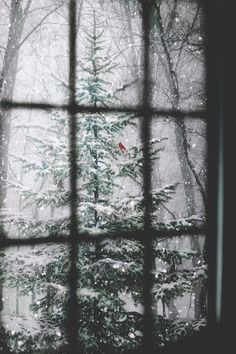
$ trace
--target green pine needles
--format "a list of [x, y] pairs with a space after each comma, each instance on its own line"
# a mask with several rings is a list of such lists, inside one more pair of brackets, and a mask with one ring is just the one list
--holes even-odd
[[[78, 264], [79, 338], [84, 353], [121, 353], [129, 349], [136, 348], [142, 343], [143, 321], [143, 244], [138, 241], [112, 238], [113, 233], [142, 230], [144, 211], [142, 183], [143, 161], [142, 146], [135, 146], [121, 152], [119, 148], [119, 140], [131, 129], [138, 131], [138, 118], [129, 114], [107, 113], [81, 113], [77, 115], [78, 195], [78, 216], [80, 233], [87, 234], [106, 233], [112, 237], [100, 242], [84, 242], [78, 246]], [[8, 338], [8, 345], [17, 352], [38, 352], [53, 353], [59, 347], [67, 348], [67, 319], [68, 283], [67, 276], [69, 265], [68, 247], [64, 245], [46, 245], [7, 254], [3, 261], [3, 275], [6, 286], [18, 288], [19, 295], [32, 296], [31, 315], [5, 316], [8, 324], [2, 335]], [[49, 117], [49, 125], [43, 135], [29, 134], [28, 138], [34, 146], [34, 159], [15, 155], [14, 160], [22, 163], [23, 174], [33, 174], [35, 181], [35, 187], [26, 187], [23, 183], [9, 182], [10, 187], [15, 189], [21, 196], [25, 210], [41, 208], [48, 211], [50, 218], [44, 218], [21, 215], [7, 215], [2, 219], [6, 223], [13, 223], [15, 229], [21, 237], [35, 237], [62, 234], [67, 235], [69, 222], [68, 209], [70, 198], [68, 183], [69, 174], [68, 157], [68, 117], [62, 112], [52, 111]], [[153, 255], [156, 261], [152, 274], [153, 280], [153, 312], [156, 328], [156, 344], [165, 345], [181, 336], [195, 331], [205, 324], [205, 317], [182, 319], [175, 302], [188, 294], [193, 295], [195, 287], [206, 278], [206, 267], [201, 260], [197, 269], [190, 266], [191, 258], [197, 255], [189, 249], [180, 251], [171, 242], [168, 248], [165, 239], [160, 237], [163, 230], [190, 229], [198, 218], [174, 220], [167, 223], [159, 223], [158, 218], [158, 208], [173, 198], [178, 183], [153, 191], [153, 204], [151, 210], [152, 229], [159, 234], [153, 246]], [[113, 61], [108, 55], [104, 55], [104, 34], [94, 14], [94, 21], [92, 31], [86, 31], [87, 48], [85, 57], [77, 63], [78, 77], [76, 96], [79, 103], [91, 105], [95, 108], [99, 106], [109, 107], [118, 100], [112, 95], [110, 84], [115, 66]], [[151, 151], [150, 162], [158, 158], [158, 153], [162, 147], [162, 141], [154, 140], [150, 142]], [[13, 333], [10, 329], [14, 319], [16, 329]], [[37, 127], [31, 125], [30, 132], [37, 131]], [[131, 185], [133, 193], [127, 191]]]

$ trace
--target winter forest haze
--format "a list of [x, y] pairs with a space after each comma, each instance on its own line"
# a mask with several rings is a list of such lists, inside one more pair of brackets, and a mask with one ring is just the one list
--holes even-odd
[[[39, 108], [0, 108], [0, 239], [34, 239], [30, 245], [14, 245], [0, 249], [0, 352], [25, 353], [68, 353], [70, 292], [71, 247], [69, 242], [71, 227], [71, 204], [76, 207], [78, 235], [82, 240], [73, 251], [77, 271], [76, 298], [78, 306], [78, 335], [81, 353], [120, 353], [141, 347], [143, 340], [145, 304], [145, 241], [140, 236], [145, 228], [146, 212], [144, 177], [147, 165], [145, 145], [150, 150], [148, 163], [151, 169], [151, 195], [149, 209], [150, 232], [143, 236], [152, 239], [151, 250], [152, 258], [150, 279], [153, 285], [150, 293], [155, 345], [164, 347], [207, 326], [207, 271], [205, 243], [207, 188], [206, 124], [203, 113], [206, 107], [204, 12], [200, 1], [191, 0], [154, 0], [150, 23], [150, 43], [148, 55], [150, 59], [149, 90], [151, 112], [149, 141], [143, 145], [143, 114], [138, 111], [144, 99], [144, 49], [142, 19], [142, 0], [76, 0], [76, 78], [74, 95], [77, 105], [90, 108], [77, 110], [75, 121], [76, 193], [71, 190], [71, 114], [65, 107], [71, 100], [69, 26], [68, 0], [0, 0], [0, 100], [49, 105]], [[47, 241], [53, 237], [60, 239], [56, 244]], [[35, 241], [40, 238], [41, 245]]]

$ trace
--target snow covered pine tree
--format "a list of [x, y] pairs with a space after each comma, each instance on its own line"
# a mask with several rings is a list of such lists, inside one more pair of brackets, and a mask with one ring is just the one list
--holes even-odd
[[[141, 241], [118, 238], [113, 238], [114, 233], [142, 230], [144, 209], [142, 191], [143, 154], [142, 147], [128, 147], [125, 154], [119, 148], [119, 143], [126, 129], [136, 129], [138, 118], [127, 114], [79, 113], [78, 118], [78, 211], [80, 232], [86, 234], [97, 234], [106, 232], [111, 237], [99, 242], [83, 242], [78, 248], [78, 263], [79, 277], [78, 281], [79, 317], [79, 336], [84, 353], [119, 353], [131, 348], [137, 348], [142, 341], [143, 273], [143, 245]], [[5, 284], [12, 287], [19, 286], [21, 294], [35, 293], [31, 309], [34, 316], [31, 320], [22, 316], [6, 319], [7, 326], [2, 334], [15, 352], [38, 352], [53, 353], [58, 346], [67, 347], [66, 313], [68, 294], [67, 273], [69, 265], [67, 245], [46, 245], [6, 255], [3, 264]], [[68, 186], [69, 169], [68, 164], [68, 119], [64, 113], [52, 111], [50, 115], [50, 125], [43, 136], [31, 134], [30, 138], [35, 147], [35, 158], [32, 160], [23, 156], [14, 157], [22, 166], [24, 173], [33, 173], [40, 188], [30, 188], [10, 180], [9, 186], [15, 189], [24, 199], [24, 208], [32, 207], [51, 209], [50, 219], [8, 215], [4, 219], [5, 223], [13, 223], [21, 236], [35, 237], [56, 234], [68, 234], [69, 218], [66, 211], [70, 201]], [[205, 322], [204, 318], [199, 321], [181, 319], [179, 316], [171, 317], [167, 310], [171, 301], [193, 292], [195, 282], [201, 277], [206, 278], [206, 265], [191, 270], [188, 261], [194, 254], [189, 250], [177, 250], [172, 247], [166, 248], [164, 239], [160, 237], [162, 230], [170, 230], [191, 228], [197, 218], [175, 220], [166, 224], [157, 221], [157, 209], [173, 197], [178, 183], [153, 191], [153, 200], [151, 220], [153, 228], [159, 235], [153, 246], [156, 262], [153, 272], [153, 311], [156, 327], [156, 341], [158, 345], [165, 345], [183, 335], [198, 329]], [[90, 104], [95, 108], [101, 105], [107, 107], [117, 99], [109, 91], [109, 85], [115, 65], [112, 59], [104, 54], [103, 33], [94, 13], [92, 31], [86, 32], [87, 44], [87, 54], [78, 64], [78, 85], [76, 95], [79, 103]], [[161, 141], [151, 141], [151, 161], [158, 158]], [[123, 190], [124, 183], [136, 185], [134, 194]], [[14, 323], [14, 334], [9, 323]], [[32, 125], [31, 131], [36, 128]]]

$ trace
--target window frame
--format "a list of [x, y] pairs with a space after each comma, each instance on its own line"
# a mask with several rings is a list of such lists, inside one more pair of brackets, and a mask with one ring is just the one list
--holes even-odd
[[[208, 290], [208, 324], [205, 330], [190, 338], [185, 338], [179, 343], [175, 343], [168, 348], [158, 348], [157, 352], [171, 354], [179, 350], [183, 353], [196, 353], [209, 347], [211, 352], [218, 353], [224, 340], [228, 342], [232, 341], [233, 335], [229, 329], [228, 322], [232, 310], [233, 298], [228, 277], [233, 268], [233, 251], [229, 237], [234, 218], [232, 204], [234, 187], [236, 174], [230, 170], [233, 163], [232, 149], [235, 145], [234, 131], [235, 125], [232, 113], [234, 98], [231, 88], [233, 81], [232, 69], [235, 65], [233, 61], [233, 31], [229, 24], [233, 24], [233, 1], [216, 0], [213, 4], [210, 0], [200, 0], [203, 4], [205, 11], [205, 31], [207, 40], [206, 49], [207, 74], [206, 78], [207, 86], [207, 111], [191, 111], [155, 110], [151, 109], [150, 98], [150, 72], [149, 47], [150, 19], [152, 0], [140, 0], [142, 8], [144, 55], [143, 87], [142, 104], [136, 108], [125, 107], [109, 109], [96, 107], [96, 111], [106, 112], [110, 111], [131, 112], [139, 113], [143, 117], [141, 134], [145, 160], [145, 172], [143, 177], [144, 191], [145, 216], [144, 231], [136, 236], [144, 241], [145, 249], [145, 273], [144, 296], [145, 304], [143, 352], [150, 353], [154, 350], [150, 290], [152, 285], [151, 278], [151, 259], [152, 237], [150, 221], [151, 188], [151, 174], [149, 162], [149, 148], [148, 143], [153, 115], [171, 115], [176, 119], [191, 115], [192, 118], [202, 117], [207, 120], [208, 158], [208, 196], [207, 219], [207, 256], [209, 269]], [[86, 238], [78, 233], [78, 222], [76, 212], [76, 148], [76, 113], [81, 112], [93, 112], [95, 108], [82, 106], [76, 104], [75, 91], [76, 69], [76, 0], [69, 0], [69, 53], [70, 71], [69, 78], [70, 96], [68, 104], [62, 105], [53, 105], [46, 103], [4, 101], [0, 102], [1, 109], [62, 109], [69, 113], [70, 121], [70, 164], [71, 214], [70, 237], [65, 239], [59, 235], [47, 238], [27, 239], [12, 239], [0, 236], [0, 248], [24, 245], [36, 245], [48, 243], [65, 243], [70, 244], [70, 255], [71, 267], [69, 273], [70, 294], [69, 317], [69, 353], [74, 354], [79, 352], [78, 329], [78, 318], [79, 309], [77, 303], [76, 287], [77, 283], [76, 256], [76, 246]], [[221, 333], [222, 340], [214, 338], [216, 333]], [[131, 232], [121, 237], [127, 238], [134, 237]], [[205, 230], [199, 229], [193, 231], [204, 234]], [[95, 236], [85, 236], [91, 241]], [[100, 234], [100, 239], [109, 236]], [[144, 234], [151, 234], [148, 239]]]

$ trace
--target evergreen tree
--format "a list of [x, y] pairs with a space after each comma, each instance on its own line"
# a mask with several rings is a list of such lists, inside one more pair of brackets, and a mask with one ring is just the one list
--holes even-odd
[[[99, 242], [84, 242], [78, 246], [79, 285], [78, 289], [79, 309], [79, 336], [84, 353], [121, 352], [131, 348], [136, 348], [142, 341], [142, 311], [137, 308], [143, 305], [143, 245], [141, 241], [112, 238], [113, 233], [143, 230], [144, 209], [142, 183], [143, 161], [142, 147], [133, 147], [125, 151], [119, 149], [120, 138], [129, 126], [137, 127], [137, 118], [131, 115], [114, 113], [83, 113], [77, 115], [78, 127], [78, 210], [80, 232], [86, 234], [107, 233], [111, 237]], [[19, 352], [39, 350], [49, 353], [61, 345], [66, 346], [66, 316], [68, 293], [67, 274], [69, 266], [68, 249], [66, 245], [48, 245], [6, 256], [3, 263], [5, 282], [10, 286], [20, 286], [22, 295], [36, 290], [37, 295], [32, 305], [34, 332], [27, 327], [27, 319], [20, 318], [21, 323], [14, 335], [6, 329], [5, 336], [9, 334], [9, 345]], [[52, 111], [49, 117], [50, 124], [43, 136], [33, 135], [29, 136], [35, 147], [35, 159], [17, 156], [16, 160], [21, 162], [23, 171], [34, 175], [39, 188], [27, 188], [22, 184], [10, 182], [17, 192], [24, 197], [24, 208], [34, 207], [50, 209], [51, 217], [46, 219], [12, 215], [5, 216], [4, 223], [12, 222], [21, 236], [34, 237], [68, 233], [69, 217], [66, 212], [70, 202], [68, 187], [69, 168], [68, 163], [68, 117], [62, 112]], [[188, 250], [180, 251], [164, 247], [163, 239], [156, 239], [152, 249], [156, 262], [153, 272], [153, 299], [157, 344], [164, 345], [182, 335], [198, 329], [203, 324], [204, 320], [196, 322], [170, 318], [166, 310], [169, 302], [192, 292], [196, 281], [201, 277], [205, 278], [206, 270], [204, 265], [198, 268], [189, 269], [188, 261], [195, 253]], [[109, 84], [112, 79], [113, 60], [104, 54], [103, 32], [94, 15], [93, 32], [86, 32], [87, 46], [86, 55], [78, 65], [78, 85], [76, 95], [79, 103], [90, 104], [95, 108], [101, 106], [108, 107], [117, 100], [109, 91]], [[188, 229], [197, 221], [195, 217], [173, 221], [165, 224], [157, 221], [158, 207], [172, 199], [178, 184], [174, 184], [159, 190], [153, 190], [153, 201], [151, 218], [153, 227], [159, 234], [164, 230]], [[161, 141], [153, 140], [150, 144], [152, 162], [158, 157]], [[124, 195], [122, 187], [131, 182], [136, 186], [136, 193]], [[130, 311], [127, 297], [132, 305], [136, 305], [135, 310]], [[162, 310], [158, 310], [161, 302]]]

